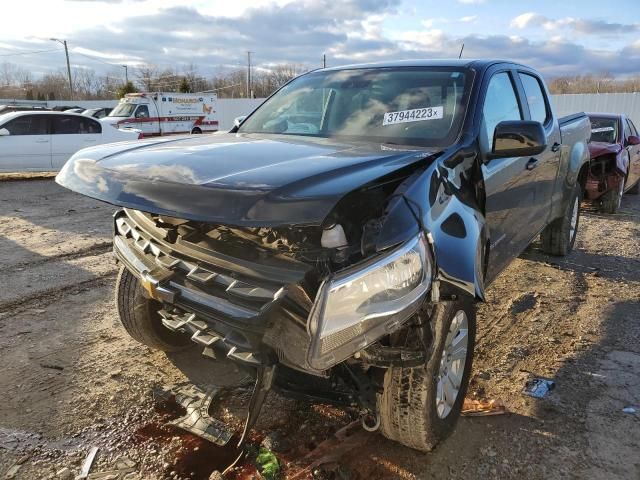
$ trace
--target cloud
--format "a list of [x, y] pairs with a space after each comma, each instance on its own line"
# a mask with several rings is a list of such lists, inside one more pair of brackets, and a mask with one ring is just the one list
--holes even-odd
[[476, 15], [473, 15], [469, 16], [465, 16], [460, 18], [459, 21], [465, 23], [467, 23], [475, 21], [477, 18], [477, 16]]
[[[135, 65], [150, 64], [162, 69], [184, 70], [191, 64], [198, 65], [199, 73], [208, 77], [223, 69], [236, 69], [246, 66], [246, 51], [253, 51], [252, 59], [257, 69], [267, 69], [277, 63], [297, 63], [312, 68], [319, 66], [325, 52], [329, 66], [342, 64], [395, 59], [457, 57], [464, 41], [464, 58], [500, 57], [531, 65], [549, 76], [607, 71], [614, 75], [637, 74], [637, 66], [640, 62], [640, 43], [635, 35], [625, 47], [615, 49], [607, 44], [608, 50], [597, 50], [579, 44], [574, 33], [583, 30], [606, 29], [597, 21], [559, 19], [555, 21], [533, 12], [520, 15], [511, 20], [512, 28], [519, 30], [534, 27], [549, 29], [548, 39], [536, 41], [516, 30], [517, 35], [497, 35], [493, 34], [455, 35], [449, 25], [474, 22], [476, 16], [425, 19], [412, 30], [392, 35], [384, 32], [385, 19], [400, 9], [400, 0], [297, 0], [289, 3], [254, 6], [237, 16], [207, 14], [197, 8], [177, 6], [139, 15], [124, 16], [116, 23], [77, 30], [65, 37], [69, 42], [72, 66], [77, 69], [90, 66], [102, 74], [123, 75], [122, 64]], [[19, 59], [21, 67], [28, 69], [36, 76], [64, 68], [64, 52], [57, 51], [47, 54], [6, 57]], [[15, 40], [10, 47], [27, 51], [51, 48], [48, 41]], [[81, 54], [98, 57], [100, 61], [94, 61]], [[129, 74], [133, 79], [136, 71], [130, 68]]]
[[460, 2], [458, 3], [467, 4], [481, 4], [485, 3], [486, 0], [457, 0]]
[[527, 12], [512, 19], [510, 23], [511, 28], [522, 29], [536, 27], [541, 27], [548, 31], [554, 31], [563, 29], [571, 31], [578, 34], [587, 35], [591, 35], [614, 36], [624, 34], [629, 34], [640, 31], [640, 23], [626, 24], [605, 21], [603, 20], [583, 19], [568, 17], [557, 19], [553, 19], [534, 12]]

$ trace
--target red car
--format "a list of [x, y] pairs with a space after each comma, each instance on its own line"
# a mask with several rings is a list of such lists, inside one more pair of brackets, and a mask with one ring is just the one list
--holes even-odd
[[589, 173], [585, 189], [585, 198], [598, 203], [602, 212], [607, 213], [615, 213], [619, 208], [623, 193], [638, 194], [640, 189], [640, 137], [632, 121], [624, 115], [616, 114], [588, 113], [592, 126], [589, 147], [591, 160]]

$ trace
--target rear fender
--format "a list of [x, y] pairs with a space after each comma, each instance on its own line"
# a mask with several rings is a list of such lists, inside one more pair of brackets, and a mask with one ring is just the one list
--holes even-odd
[[465, 295], [484, 300], [485, 295], [484, 276], [484, 257], [487, 238], [484, 216], [479, 207], [472, 178], [476, 159], [475, 153], [460, 152], [449, 157], [442, 157], [425, 169], [408, 178], [397, 190], [388, 205], [377, 240], [376, 249], [381, 251], [407, 240], [424, 228], [430, 234], [435, 260], [435, 280], [439, 281], [439, 288], [441, 296]]

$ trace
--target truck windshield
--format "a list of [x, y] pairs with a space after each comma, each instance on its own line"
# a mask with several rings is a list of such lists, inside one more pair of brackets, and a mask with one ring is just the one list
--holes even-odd
[[610, 143], [617, 143], [618, 139], [618, 118], [596, 117], [590, 117], [591, 125], [591, 141]]
[[130, 103], [120, 103], [115, 107], [109, 115], [111, 117], [130, 117], [135, 109], [137, 105]]
[[331, 137], [407, 145], [432, 146], [445, 146], [453, 143], [458, 135], [466, 109], [473, 72], [467, 69], [413, 67], [409, 68], [372, 68], [314, 72], [295, 79], [266, 101], [241, 126], [237, 132], [297, 135], [321, 137]]

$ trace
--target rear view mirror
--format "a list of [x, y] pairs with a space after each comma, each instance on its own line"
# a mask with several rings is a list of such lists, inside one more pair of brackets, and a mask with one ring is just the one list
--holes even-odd
[[493, 140], [493, 146], [490, 158], [535, 156], [543, 152], [547, 148], [545, 132], [540, 122], [519, 120], [517, 121], [504, 121], [499, 123], [495, 128]]
[[627, 139], [627, 144], [631, 146], [640, 145], [640, 139], [639, 137], [634, 135], [630, 135]]
[[248, 116], [244, 115], [246, 116], [240, 116], [235, 118], [234, 121], [234, 127], [239, 127], [246, 118]]
[[1, 130], [0, 128], [0, 136], [9, 136], [10, 134], [10, 133], [6, 128], [2, 128]]

